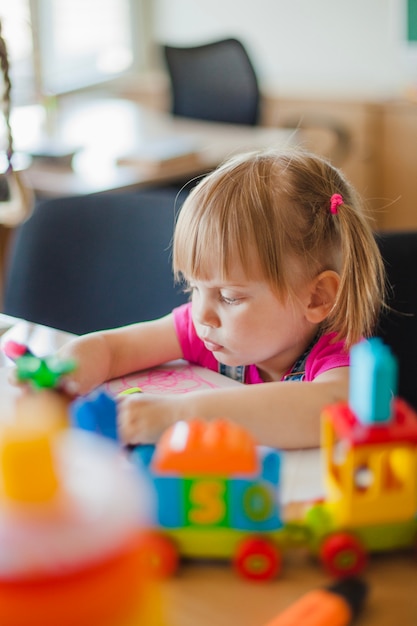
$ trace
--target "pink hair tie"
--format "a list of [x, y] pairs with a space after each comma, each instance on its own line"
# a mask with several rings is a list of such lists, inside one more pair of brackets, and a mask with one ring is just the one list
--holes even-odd
[[331, 196], [330, 201], [330, 210], [331, 214], [337, 214], [339, 206], [343, 204], [344, 202], [342, 195], [336, 193]]

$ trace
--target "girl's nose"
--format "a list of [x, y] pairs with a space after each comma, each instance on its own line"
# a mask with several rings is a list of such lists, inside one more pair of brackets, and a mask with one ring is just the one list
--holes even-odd
[[194, 315], [197, 322], [204, 326], [209, 326], [215, 328], [220, 325], [218, 317], [213, 308], [206, 299], [201, 297], [198, 298], [198, 302], [193, 302]]

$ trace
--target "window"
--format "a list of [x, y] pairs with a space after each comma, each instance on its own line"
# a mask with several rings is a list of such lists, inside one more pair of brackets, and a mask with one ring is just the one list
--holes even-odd
[[64, 93], [111, 80], [143, 68], [145, 47], [144, 6], [147, 0], [12, 0], [0, 0], [0, 17], [9, 54], [13, 87], [13, 102], [17, 104], [39, 100], [39, 96]]
[[37, 90], [35, 80], [30, 13], [29, 8], [29, 0], [0, 0], [0, 17], [2, 28], [2, 34], [6, 42], [10, 66], [10, 75], [13, 87], [12, 92], [13, 103], [24, 103], [35, 99]]

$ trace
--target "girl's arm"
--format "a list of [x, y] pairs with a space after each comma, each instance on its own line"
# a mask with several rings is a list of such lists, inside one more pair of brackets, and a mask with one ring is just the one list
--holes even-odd
[[162, 318], [147, 322], [143, 322], [115, 329], [90, 333], [76, 338], [65, 345], [59, 352], [59, 356], [65, 359], [70, 358], [76, 360], [78, 367], [68, 382], [70, 387], [76, 387], [77, 393], [84, 394], [106, 381], [118, 377], [172, 360], [182, 358], [182, 351], [176, 335], [171, 314]]
[[341, 401], [347, 401], [348, 389], [349, 368], [343, 367], [327, 371], [316, 378], [314, 382], [274, 382], [262, 384], [195, 392], [182, 395], [153, 396], [149, 394], [125, 397], [120, 403], [119, 418], [119, 429], [121, 437], [126, 443], [154, 443], [166, 428], [178, 420], [187, 420], [197, 417], [205, 419], [228, 418], [240, 424], [253, 434], [258, 444], [281, 448], [296, 448], [317, 447], [320, 442], [320, 415], [324, 406]]

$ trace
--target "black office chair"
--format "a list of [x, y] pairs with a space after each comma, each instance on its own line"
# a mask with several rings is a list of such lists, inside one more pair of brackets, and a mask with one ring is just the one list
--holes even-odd
[[205, 120], [250, 125], [256, 125], [259, 120], [260, 95], [256, 73], [246, 50], [240, 41], [233, 37], [201, 45], [188, 47], [162, 46], [171, 82], [172, 96], [172, 113], [176, 115]]
[[378, 233], [376, 236], [385, 264], [388, 279], [390, 286], [388, 297], [389, 310], [382, 314], [376, 334], [382, 338], [391, 348], [398, 359], [399, 367], [399, 395], [405, 399], [417, 410], [417, 231]]
[[32, 216], [16, 230], [6, 264], [4, 302], [4, 312], [30, 321], [79, 334], [161, 316], [188, 299], [179, 286], [174, 284], [171, 266], [170, 245], [177, 206], [175, 190], [154, 190], [125, 194], [94, 195], [45, 200], [38, 203]]
[[[171, 112], [175, 115], [205, 120], [250, 125], [254, 126], [259, 124], [261, 116], [261, 94], [256, 71], [245, 47], [240, 41], [234, 38], [227, 38], [195, 46], [184, 46], [162, 45], [162, 50], [171, 85]], [[344, 162], [351, 150], [351, 138], [349, 130], [337, 120], [328, 115], [306, 114], [301, 116], [291, 116], [280, 123], [281, 128], [297, 128], [307, 136], [306, 131], [316, 130], [325, 131], [331, 138], [331, 146], [325, 155], [338, 167]]]

